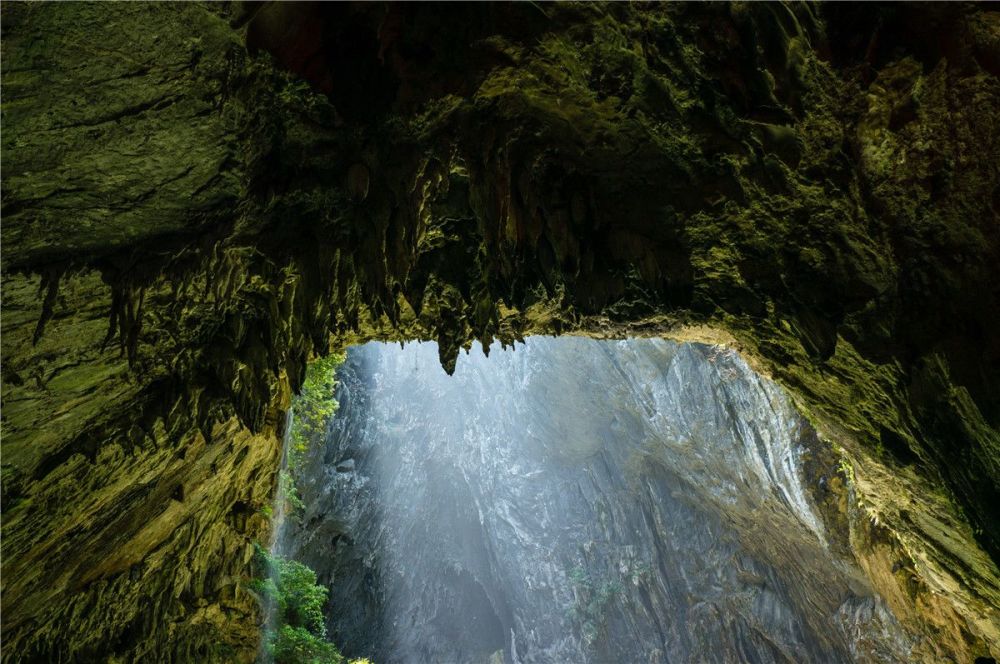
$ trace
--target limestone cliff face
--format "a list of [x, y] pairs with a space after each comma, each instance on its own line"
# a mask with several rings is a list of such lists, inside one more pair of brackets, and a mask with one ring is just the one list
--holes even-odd
[[729, 343], [786, 388], [820, 432], [847, 451], [877, 522], [864, 548], [869, 574], [935, 632], [971, 649], [975, 606], [998, 604], [996, 561], [1000, 556], [1000, 337], [993, 332], [998, 317], [1000, 36], [997, 13], [973, 6], [597, 5], [542, 7], [526, 4], [440, 9], [422, 6], [129, 4], [3, 6], [3, 656], [15, 660], [186, 660], [203, 645], [224, 644], [233, 651], [202, 652], [200, 659], [253, 658], [253, 606], [237, 587], [249, 541], [265, 537], [260, 509], [272, 488], [282, 414], [311, 353], [362, 340], [434, 338], [446, 369], [473, 338], [510, 341], [532, 332], [695, 337]]
[[[777, 386], [759, 377], [731, 350], [652, 339], [605, 341], [532, 337], [516, 348], [460, 357], [454, 377], [440, 371], [433, 345], [369, 344], [349, 351], [338, 395], [340, 409], [324, 441], [297, 473], [307, 510], [281, 544], [315, 569], [330, 588], [329, 629], [342, 650], [382, 662], [511, 662], [518, 664], [564, 662], [941, 662], [940, 645], [903, 627], [871, 587], [846, 544], [850, 522], [868, 518], [850, 499], [850, 479]], [[830, 522], [816, 509], [814, 497], [836, 497], [847, 508]]]

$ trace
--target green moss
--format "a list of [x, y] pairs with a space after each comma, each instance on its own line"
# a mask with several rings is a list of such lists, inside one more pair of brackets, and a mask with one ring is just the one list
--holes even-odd
[[[1000, 261], [995, 225], [1000, 157], [995, 121], [1000, 85], [983, 67], [992, 57], [967, 27], [988, 25], [983, 11], [959, 12], [938, 31], [969, 47], [934, 58], [938, 45], [909, 30], [837, 27], [837, 5], [618, 4], [496, 5], [487, 22], [475, 12], [413, 12], [403, 48], [370, 55], [405, 74], [393, 103], [346, 122], [330, 100], [241, 45], [234, 5], [134, 4], [109, 19], [101, 4], [13, 4], [4, 13], [4, 478], [5, 616], [30, 613], [3, 631], [10, 648], [44, 661], [102, 654], [133, 621], [155, 629], [121, 651], [191, 662], [183, 650], [209, 640], [191, 607], [191, 591], [218, 609], [211, 580], [231, 577], [237, 554], [209, 551], [215, 540], [237, 551], [265, 526], [237, 506], [262, 504], [277, 455], [273, 434], [314, 353], [370, 340], [436, 339], [447, 370], [474, 338], [510, 343], [528, 334], [661, 335], [689, 328], [720, 330], [788, 389], [813, 421], [851, 447], [860, 471], [885, 467], [885, 495], [943, 494], [952, 531], [966, 518], [995, 562], [1000, 552], [997, 336], [996, 268]], [[888, 523], [918, 554], [950, 568], [931, 528], [889, 515]], [[127, 584], [129, 566], [164, 557], [201, 574], [197, 593], [160, 566], [143, 587]], [[839, 42], [885, 43], [886, 34], [907, 35], [888, 52], [857, 62]], [[354, 201], [345, 188], [350, 169], [359, 163], [371, 174], [367, 197]], [[181, 483], [212, 496], [198, 509], [169, 498]], [[107, 548], [111, 540], [147, 543], [126, 560]], [[155, 525], [163, 504], [179, 515], [166, 534]], [[224, 532], [191, 545], [184, 532]], [[134, 518], [110, 523], [96, 515], [123, 512]], [[983, 562], [975, 572], [989, 582], [996, 569]], [[429, 61], [407, 60], [404, 52], [434, 53]], [[169, 626], [184, 637], [155, 637]], [[247, 430], [267, 434], [249, 446]]]

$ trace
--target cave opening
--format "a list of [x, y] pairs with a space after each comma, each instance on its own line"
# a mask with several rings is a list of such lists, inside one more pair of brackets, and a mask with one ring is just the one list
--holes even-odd
[[[1000, 12], [988, 4], [944, 3], [319, 3], [254, 1], [108, 4], [2, 2], [0, 420], [0, 662], [252, 662], [260, 646], [262, 577], [279, 486], [287, 489], [289, 559], [271, 561], [305, 592], [288, 644], [392, 660], [460, 658], [518, 661], [605, 661], [612, 643], [615, 661], [667, 659], [837, 661], [899, 659], [891, 621], [880, 630], [877, 593], [915, 641], [907, 662], [1000, 660], [1000, 140]], [[395, 400], [418, 410], [375, 419], [357, 432], [383, 441], [367, 455], [341, 453], [324, 428], [295, 483], [278, 466], [312, 407], [298, 399], [291, 428], [285, 418], [315, 356], [371, 341], [434, 339], [446, 370], [473, 340], [519, 342], [536, 334], [606, 337], [665, 336], [727, 345], [780, 386], [812, 425], [780, 436], [746, 412], [734, 384], [754, 385], [750, 375], [707, 383], [719, 399], [650, 413], [636, 394], [659, 394], [670, 375], [622, 376], [603, 358], [605, 386], [587, 383], [604, 351], [572, 352], [562, 372], [580, 380], [538, 389], [520, 419], [551, 435], [526, 450], [527, 432], [498, 426], [495, 411], [518, 413], [517, 390], [487, 372], [508, 362], [498, 348], [481, 371], [463, 355], [464, 392], [424, 403], [437, 387], [416, 376]], [[364, 479], [354, 505], [372, 532], [357, 528], [351, 512], [316, 499], [333, 482], [346, 500]], [[409, 435], [432, 415], [448, 423], [450, 446]], [[788, 439], [803, 453], [782, 470], [766, 441]], [[463, 427], [486, 408], [492, 428], [470, 443]], [[599, 395], [566, 413], [562, 405], [582, 384]], [[552, 513], [547, 529], [514, 498], [529, 498]], [[727, 441], [748, 453], [728, 459], [705, 442]], [[504, 505], [521, 532], [500, 533]], [[558, 493], [542, 480], [554, 476], [571, 488]], [[336, 421], [354, 413], [354, 390]]]
[[831, 445], [822, 441], [779, 386], [757, 374], [738, 353], [721, 347], [653, 339], [602, 341], [577, 337], [531, 337], [515, 348], [473, 346], [449, 377], [440, 367], [436, 343], [370, 344], [350, 348], [336, 371], [339, 409], [305, 452], [293, 453], [296, 514], [277, 529], [271, 552], [300, 562], [316, 573], [316, 583], [328, 590], [322, 631], [348, 656], [383, 662], [527, 662], [808, 661], [907, 661], [915, 644], [851, 556], [848, 524], [855, 510], [850, 470]]

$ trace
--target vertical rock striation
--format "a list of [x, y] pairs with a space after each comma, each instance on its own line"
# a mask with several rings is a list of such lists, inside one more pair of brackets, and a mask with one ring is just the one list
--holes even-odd
[[[134, 3], [120, 7], [80, 2], [2, 4], [2, 151], [3, 657], [47, 661], [167, 661], [205, 650], [206, 660], [252, 659], [253, 603], [230, 588], [249, 568], [236, 553], [268, 535], [256, 511], [270, 500], [283, 412], [311, 354], [370, 340], [434, 339], [446, 369], [473, 340], [512, 342], [529, 334], [652, 335], [725, 341], [786, 387], [814, 426], [849, 451], [858, 487], [875, 519], [868, 569], [899, 609], [956, 652], [984, 653], [959, 625], [1000, 603], [993, 581], [1000, 552], [1000, 336], [996, 335], [1000, 246], [999, 38], [997, 13], [982, 5], [588, 4], [487, 4], [441, 9], [417, 4], [335, 3]], [[234, 650], [213, 654], [201, 647], [214, 641]], [[150, 572], [126, 583], [123, 568]], [[233, 617], [205, 623], [203, 613]]]
[[[648, 340], [610, 342], [532, 337], [514, 351], [472, 352], [450, 378], [438, 369], [434, 345], [367, 345], [350, 351], [339, 397], [342, 404], [324, 449], [316, 451], [302, 479], [307, 510], [289, 549], [315, 569], [331, 588], [328, 628], [343, 650], [389, 662], [459, 661], [486, 663], [499, 650], [506, 662], [835, 661], [893, 662], [938, 661], [942, 653], [934, 641], [902, 626], [867, 578], [852, 549], [864, 547], [850, 536], [866, 516], [852, 505], [847, 474], [776, 385], [756, 375], [736, 354], [713, 347]], [[836, 519], [825, 515], [817, 503], [832, 496], [843, 503]], [[998, 625], [996, 610], [985, 618]]]

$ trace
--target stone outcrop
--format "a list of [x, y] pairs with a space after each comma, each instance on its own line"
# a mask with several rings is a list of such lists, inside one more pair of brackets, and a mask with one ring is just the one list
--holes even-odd
[[[866, 530], [869, 517], [853, 493], [850, 469], [804, 421], [778, 386], [759, 377], [731, 350], [652, 339], [617, 341], [533, 337], [515, 348], [460, 357], [454, 377], [440, 372], [433, 344], [369, 344], [349, 351], [337, 396], [340, 408], [325, 437], [296, 472], [306, 511], [280, 542], [282, 550], [314, 568], [331, 591], [328, 604], [329, 632], [345, 652], [383, 662], [648, 662], [701, 661], [752, 662], [939, 662], [947, 654], [969, 655], [900, 623], [868, 582], [851, 548], [851, 533]], [[996, 637], [1000, 619], [996, 608], [976, 607], [994, 630], [979, 639]], [[820, 501], [838, 505], [824, 514], [816, 507]]]
[[[1000, 337], [993, 332], [998, 318], [1000, 35], [997, 12], [970, 5], [468, 5], [449, 11], [415, 5], [27, 4], [3, 6], [3, 657], [18, 661], [184, 660], [205, 645], [231, 647], [199, 658], [253, 658], [253, 603], [237, 583], [250, 542], [265, 537], [266, 521], [259, 513], [273, 486], [283, 412], [311, 354], [368, 339], [435, 339], [446, 369], [473, 339], [512, 341], [531, 333], [671, 336], [725, 342], [785, 387], [822, 435], [848, 450], [880, 526], [872, 535], [870, 574], [913, 607], [914, 617], [966, 638], [948, 606], [996, 601], [996, 560], [1000, 559]], [[919, 562], [918, 593], [895, 564], [900, 557]]]

